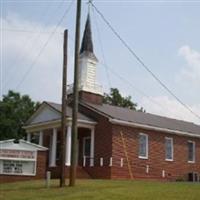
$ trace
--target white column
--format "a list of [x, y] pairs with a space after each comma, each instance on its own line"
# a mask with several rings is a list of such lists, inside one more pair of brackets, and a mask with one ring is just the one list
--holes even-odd
[[51, 150], [50, 165], [51, 167], [56, 166], [56, 156], [57, 142], [57, 130], [58, 129], [54, 128], [53, 129], [52, 141]]
[[91, 130], [91, 139], [90, 154], [90, 165], [91, 167], [94, 166], [94, 144], [95, 130], [93, 127]]
[[31, 142], [31, 133], [27, 133], [27, 141], [30, 142]]
[[70, 166], [71, 162], [71, 126], [68, 126], [67, 129], [66, 144], [66, 165], [69, 166]]
[[42, 146], [43, 146], [43, 131], [40, 131], [39, 134], [39, 145]]

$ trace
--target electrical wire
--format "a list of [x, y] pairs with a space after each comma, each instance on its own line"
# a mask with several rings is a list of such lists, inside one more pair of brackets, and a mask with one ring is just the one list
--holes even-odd
[[179, 98], [163, 83], [150, 69], [142, 60], [132, 49], [128, 44], [119, 34], [113, 27], [111, 24], [104, 16], [94, 4], [90, 0], [90, 3], [98, 14], [111, 30], [115, 35], [122, 43], [128, 50], [131, 54], [141, 65], [160, 85], [172, 96], [186, 109], [196, 117], [199, 119], [200, 119], [200, 116], [196, 113], [187, 105]]
[[98, 40], [100, 45], [101, 55], [102, 53], [103, 62], [106, 64], [102, 66], [106, 67], [105, 68], [106, 76], [107, 76], [108, 84], [109, 88], [112, 88], [111, 83], [110, 77], [109, 74], [107, 67], [107, 64], [104, 52], [103, 43], [102, 43], [100, 31], [96, 17], [94, 14], [95, 14], [93, 9], [93, 13], [95, 24], [97, 30], [98, 36]]
[[[26, 56], [22, 57], [20, 56], [20, 52], [19, 50], [16, 54], [14, 59], [13, 60], [14, 65], [13, 63], [11, 66], [7, 66], [7, 67], [10, 71], [12, 68], [11, 75], [10, 73], [11, 78], [7, 79], [7, 80], [4, 84], [3, 89], [5, 85], [5, 88], [8, 83], [10, 79], [11, 81], [12, 79], [12, 78], [16, 73], [17, 66], [16, 63], [22, 62]], [[34, 35], [33, 37], [29, 35], [28, 35], [24, 41], [20, 43], [23, 44], [23, 48], [26, 49], [27, 49], [29, 43], [31, 44], [32, 37], [34, 40]], [[42, 13], [44, 15], [40, 16], [40, 20], [42, 18], [46, 18], [46, 17], [48, 14], [50, 6], [50, 4], [46, 7], [45, 8]], [[13, 31], [15, 30], [9, 29], [0, 29], [1, 31], [18, 32], [17, 30]], [[38, 26], [34, 26], [33, 29], [38, 29]], [[19, 31], [22, 32], [26, 32], [23, 30]], [[41, 32], [39, 32], [38, 37], [39, 37]], [[35, 42], [32, 43], [35, 45]], [[28, 48], [31, 49], [33, 48]], [[41, 29], [40, 31], [42, 31]]]
[[18, 83], [15, 89], [18, 89], [24, 81], [25, 80], [27, 76], [35, 65], [38, 59], [41, 55], [43, 52], [43, 51], [48, 44], [51, 39], [56, 31], [58, 27], [62, 22], [65, 16], [67, 15], [71, 8], [74, 2], [73, 0], [72, 0], [68, 8], [64, 13], [54, 29], [51, 33], [50, 35], [43, 46], [42, 47], [32, 63], [31, 64], [26, 72], [19, 83], [19, 85]]
[[[144, 97], [145, 97], [155, 105], [158, 106], [163, 109], [163, 105], [160, 104], [151, 97], [144, 92], [140, 89], [136, 87], [133, 83], [129, 81], [125, 78], [119, 74], [112, 68], [107, 65], [106, 68], [111, 71], [113, 75], [114, 75], [122, 81], [123, 83], [126, 82], [129, 86], [131, 88], [139, 94]], [[166, 107], [164, 107], [165, 110], [171, 113], [171, 111]], [[105, 64], [103, 63], [99, 63], [104, 66]]]
[[[3, 28], [5, 29], [0, 29], [0, 31], [11, 32], [15, 32], [18, 33], [16, 32], [21, 33], [30, 33], [35, 34], [39, 32], [32, 30], [18, 29], [7, 29]], [[51, 32], [44, 31], [42, 32], [40, 32], [42, 34], [48, 34]], [[55, 35], [56, 33], [59, 34], [64, 34], [61, 32], [56, 32]]]
[[[29, 56], [33, 51], [33, 47], [34, 49], [35, 45], [40, 38], [43, 31], [43, 28], [40, 28], [38, 33], [35, 38], [34, 36], [32, 42], [30, 37], [27, 37], [27, 38], [26, 42], [22, 43], [23, 44], [23, 48], [28, 50], [29, 51], [25, 51], [29, 53], [28, 54], [21, 56], [18, 55], [16, 58], [17, 58], [18, 57], [17, 61], [15, 58], [14, 64], [15, 63], [12, 67], [9, 67], [10, 69], [13, 68], [13, 73], [10, 74], [10, 78], [5, 82], [4, 87], [6, 87], [16, 73], [17, 71], [17, 65], [18, 67], [19, 63], [21, 63], [27, 58], [25, 57], [29, 57]], [[56, 11], [61, 7], [64, 2], [64, 0], [62, 0], [56, 7], [54, 11]], [[48, 17], [44, 27], [46, 27], [48, 23], [51, 19], [51, 17]], [[43, 16], [44, 20], [48, 15], [48, 12], [45, 12], [45, 15], [43, 12]], [[32, 44], [29, 48], [29, 49], [26, 48], [29, 46], [29, 43]], [[38, 25], [35, 29], [39, 27], [39, 25]], [[46, 10], [48, 11], [47, 7]], [[18, 64], [18, 65], [16, 64], [17, 62]], [[24, 31], [26, 31], [25, 29]], [[49, 9], [49, 6], [48, 7]]]

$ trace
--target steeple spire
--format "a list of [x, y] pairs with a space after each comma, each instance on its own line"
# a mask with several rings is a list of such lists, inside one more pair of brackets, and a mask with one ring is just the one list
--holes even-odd
[[80, 98], [89, 102], [98, 104], [101, 102], [102, 104], [103, 93], [102, 86], [98, 85], [96, 82], [96, 73], [97, 68], [98, 60], [94, 54], [93, 48], [92, 37], [91, 27], [89, 10], [88, 9], [88, 13], [83, 36], [82, 43], [80, 51], [79, 62], [80, 67], [79, 68], [80, 71], [79, 76], [79, 84]]
[[91, 26], [90, 19], [90, 15], [88, 12], [87, 20], [85, 26], [85, 28], [83, 38], [81, 47], [80, 52], [81, 55], [84, 52], [88, 52], [93, 53], [93, 46], [92, 37]]

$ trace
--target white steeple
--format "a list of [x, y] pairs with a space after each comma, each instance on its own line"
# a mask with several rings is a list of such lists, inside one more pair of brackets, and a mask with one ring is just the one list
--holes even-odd
[[96, 83], [96, 69], [98, 62], [98, 61], [93, 51], [92, 35], [91, 32], [90, 18], [89, 13], [88, 15], [85, 27], [82, 43], [80, 52], [79, 65], [80, 72], [79, 75], [79, 90], [96, 94], [103, 95], [103, 91], [101, 86]]

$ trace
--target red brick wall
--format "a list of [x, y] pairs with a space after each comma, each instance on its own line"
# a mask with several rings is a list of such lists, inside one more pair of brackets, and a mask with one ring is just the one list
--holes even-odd
[[[125, 142], [131, 166], [131, 170], [134, 178], [141, 178], [162, 179], [162, 170], [165, 170], [166, 178], [164, 179], [173, 180], [179, 178], [183, 178], [187, 179], [187, 173], [194, 171], [200, 173], [200, 139], [170, 134], [160, 133], [162, 132], [149, 131], [116, 125], [113, 125], [112, 128], [113, 139], [112, 144], [112, 149], [113, 165], [111, 173], [112, 178], [130, 178], [123, 146], [120, 134], [120, 131], [122, 131], [125, 139]], [[138, 158], [138, 138], [140, 132], [148, 134], [149, 138], [149, 155], [147, 160], [142, 159]], [[165, 137], [172, 137], [174, 144], [174, 161], [165, 161]], [[189, 140], [195, 141], [196, 145], [196, 163], [188, 163], [187, 158], [188, 157], [187, 142]], [[124, 166], [119, 168], [120, 158], [124, 158]], [[146, 165], [149, 165], [149, 174], [146, 173]]]
[[19, 176], [11, 175], [0, 175], [0, 183], [12, 182], [28, 180], [38, 179], [42, 179], [45, 178], [46, 174], [47, 164], [47, 151], [38, 151], [37, 158], [37, 163], [36, 176], [21, 176], [17, 175]]
[[[111, 174], [110, 167], [108, 167], [110, 158], [112, 154], [112, 127], [110, 123], [107, 118], [85, 107], [81, 106], [79, 107], [80, 111], [84, 113], [89, 117], [97, 121], [97, 125], [95, 127], [95, 140], [94, 159], [95, 157], [94, 164], [95, 168], [87, 168], [87, 172], [92, 175], [92, 178], [98, 178], [100, 177], [99, 174], [101, 174], [101, 179], [102, 178], [106, 178], [110, 177]], [[100, 166], [100, 158], [103, 157], [104, 161], [104, 165], [107, 166], [107, 167], [103, 169], [98, 167]]]
[[108, 166], [99, 167], [101, 166], [95, 166], [93, 167], [86, 167], [82, 168], [90, 175], [90, 177], [98, 179], [110, 179], [111, 177], [111, 168]]

